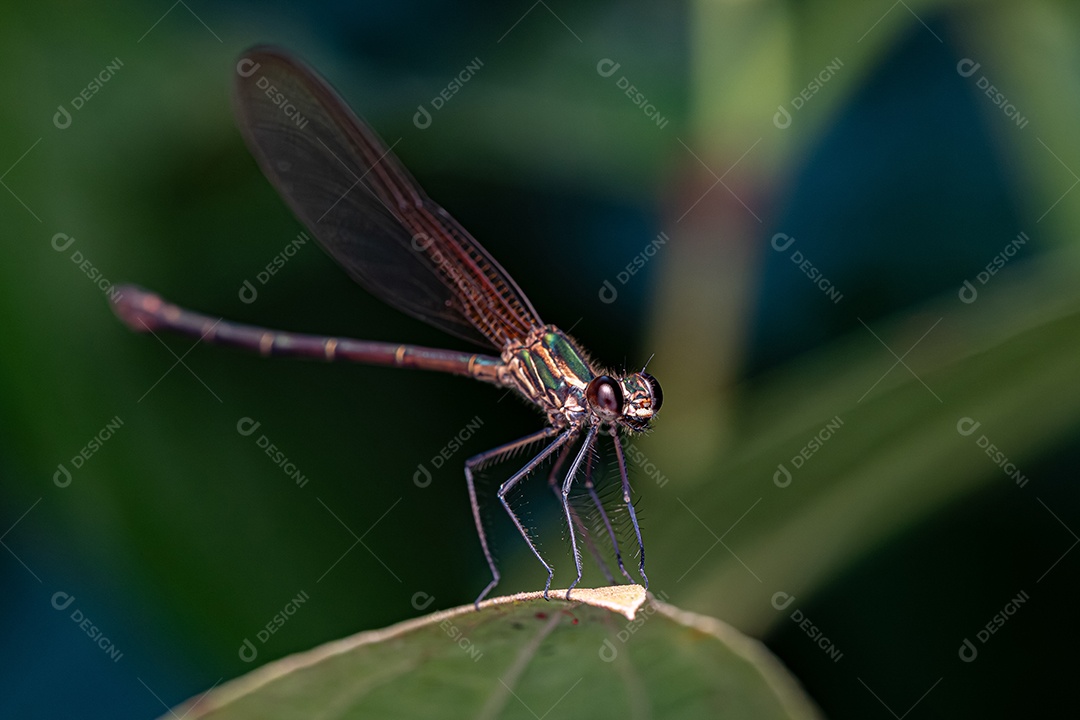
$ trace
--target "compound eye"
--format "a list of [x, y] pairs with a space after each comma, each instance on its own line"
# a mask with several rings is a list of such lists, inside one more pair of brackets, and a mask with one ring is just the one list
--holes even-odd
[[647, 373], [642, 372], [640, 374], [646, 381], [650, 387], [653, 401], [652, 409], [654, 413], [660, 410], [663, 400], [663, 393], [660, 384], [654, 377]]
[[606, 415], [617, 416], [622, 414], [623, 404], [622, 390], [618, 383], [609, 376], [598, 376], [589, 383], [586, 390], [586, 397], [590, 405]]

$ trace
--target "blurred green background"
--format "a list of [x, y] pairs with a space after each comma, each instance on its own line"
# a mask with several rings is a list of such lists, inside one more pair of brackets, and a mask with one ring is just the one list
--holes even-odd
[[[0, 717], [146, 717], [264, 662], [355, 632], [471, 601], [488, 579], [469, 513], [461, 467], [465, 457], [536, 430], [541, 419], [524, 404], [464, 379], [386, 369], [266, 360], [177, 338], [132, 335], [112, 315], [90, 268], [110, 283], [135, 282], [193, 309], [277, 328], [465, 349], [464, 345], [375, 301], [309, 243], [244, 304], [238, 294], [301, 230], [249, 156], [231, 119], [229, 89], [237, 55], [254, 42], [278, 42], [316, 66], [389, 143], [427, 190], [500, 259], [547, 321], [569, 330], [612, 368], [648, 366], [664, 385], [665, 407], [650, 436], [631, 440], [652, 589], [677, 605], [716, 616], [769, 643], [830, 717], [995, 717], [1076, 712], [1071, 683], [1075, 615], [1080, 335], [1079, 184], [1080, 16], [1069, 2], [437, 4], [115, 3], [90, 13], [46, 2], [0, 10], [6, 55], [0, 207], [6, 226], [0, 293], [5, 343], [0, 358], [0, 532], [4, 603]], [[489, 512], [505, 593], [540, 588], [544, 573], [501, 514]], [[521, 498], [564, 587], [572, 566], [554, 501], [540, 479]], [[483, 66], [420, 130], [412, 118], [476, 58]], [[477, 418], [482, 424], [422, 488], [413, 474]], [[309, 480], [300, 488], [255, 443], [265, 434]], [[619, 275], [662, 231], [669, 240], [633, 275]], [[978, 277], [1021, 232], [1028, 241], [983, 283]], [[985, 438], [1028, 480], [1021, 486], [979, 444]], [[273, 617], [302, 592], [308, 599], [278, 628]], [[842, 297], [834, 303], [808, 275], [810, 265]], [[839, 428], [793, 464], [828, 422]], [[241, 417], [262, 423], [253, 437], [236, 432]], [[95, 449], [89, 443], [111, 423], [119, 428]], [[964, 417], [981, 424], [971, 436], [956, 431]], [[961, 301], [965, 279], [978, 291], [974, 302]], [[606, 280], [619, 292], [613, 303], [600, 298]], [[486, 476], [489, 506], [501, 475]]]

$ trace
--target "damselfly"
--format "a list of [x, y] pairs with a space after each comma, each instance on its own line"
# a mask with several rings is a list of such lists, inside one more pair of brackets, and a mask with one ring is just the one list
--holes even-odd
[[[434, 370], [467, 376], [515, 391], [546, 414], [546, 428], [466, 460], [465, 475], [473, 518], [492, 579], [477, 598], [478, 604], [501, 578], [485, 535], [473, 476], [480, 468], [542, 441], [545, 447], [499, 487], [497, 496], [520, 533], [548, 573], [545, 597], [552, 581], [554, 568], [544, 559], [508, 499], [510, 491], [554, 455], [553, 475], [563, 477], [556, 489], [567, 525], [577, 573], [571, 589], [580, 582], [583, 569], [574, 526], [582, 523], [570, 501], [571, 485], [580, 471], [614, 549], [619, 570], [628, 580], [615, 532], [592, 483], [592, 459], [602, 436], [611, 437], [625, 506], [640, 550], [638, 569], [645, 584], [644, 550], [619, 435], [645, 431], [663, 402], [659, 383], [644, 370], [617, 376], [599, 369], [572, 339], [553, 325], [545, 325], [515, 282], [475, 239], [425, 193], [376, 134], [348, 108], [338, 94], [313, 70], [281, 50], [257, 46], [238, 60], [233, 107], [245, 141], [264, 173], [319, 243], [357, 283], [388, 304], [458, 337], [495, 349], [498, 356], [276, 331], [227, 321], [180, 308], [136, 286], [121, 287], [112, 307], [130, 328], [140, 332], [173, 331], [213, 343], [256, 351], [265, 356], [287, 356]], [[561, 469], [577, 443], [581, 443], [564, 475]]]

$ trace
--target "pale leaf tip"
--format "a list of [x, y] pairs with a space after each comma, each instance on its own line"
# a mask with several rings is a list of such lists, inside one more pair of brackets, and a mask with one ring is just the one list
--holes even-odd
[[[635, 585], [618, 585], [595, 588], [575, 588], [570, 591], [565, 589], [551, 590], [547, 593], [550, 599], [584, 604], [604, 609], [624, 615], [628, 620], [633, 620], [637, 611], [646, 600], [646, 591], [643, 586]], [[494, 598], [480, 604], [480, 609], [487, 607], [535, 600], [543, 597], [543, 593], [538, 591]]]

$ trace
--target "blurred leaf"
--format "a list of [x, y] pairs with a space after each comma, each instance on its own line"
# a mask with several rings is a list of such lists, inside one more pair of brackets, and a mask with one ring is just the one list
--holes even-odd
[[[775, 592], [809, 596], [900, 534], [985, 486], [1007, 482], [1019, 501], [1034, 503], [1038, 477], [1022, 489], [976, 443], [984, 435], [1022, 470], [1048, 452], [1069, 442], [1080, 425], [1080, 376], [1074, 359], [1080, 348], [1080, 267], [1074, 250], [1009, 265], [979, 288], [978, 302], [964, 305], [953, 291], [885, 318], [871, 319], [872, 306], [850, 307], [868, 324], [750, 383], [737, 385], [767, 236], [748, 213], [783, 195], [791, 171], [817, 150], [816, 142], [904, 37], [913, 32], [936, 44], [927, 27], [957, 12], [962, 43], [941, 65], [942, 77], [956, 77], [956, 60], [966, 56], [984, 64], [969, 85], [1016, 178], [1018, 195], [1039, 222], [1034, 251], [1072, 244], [1078, 204], [1062, 202], [1074, 179], [1068, 139], [1079, 99], [1074, 82], [1045, 68], [1070, 66], [1079, 52], [1075, 38], [1075, 6], [1051, 2], [1025, 13], [1016, 4], [928, 2], [907, 13], [831, 2], [770, 5], [700, 3], [694, 4], [696, 38], [691, 70], [696, 132], [684, 142], [692, 156], [681, 193], [671, 204], [669, 225], [680, 227], [664, 257], [663, 279], [654, 306], [652, 347], [661, 349], [652, 367], [668, 398], [653, 436], [634, 441], [642, 459], [635, 486], [644, 495], [650, 578], [684, 606], [724, 618], [742, 631], [759, 637], [787, 617], [770, 603]], [[835, 57], [843, 67], [786, 132], [770, 127], [772, 114]], [[1024, 134], [978, 84], [986, 73], [1033, 123]], [[834, 417], [843, 423], [798, 469], [791, 462]], [[958, 434], [956, 423], [967, 416], [983, 424], [971, 437]], [[782, 463], [794, 472], [789, 486], [779, 487], [773, 479]], [[731, 197], [709, 192], [725, 168], [724, 183]], [[858, 216], [856, 208], [832, 219], [838, 226]], [[943, 234], [943, 253], [957, 241]]]
[[[729, 444], [713, 439], [711, 461], [694, 468], [662, 444], [646, 445], [648, 456], [678, 483], [650, 493], [651, 520], [669, 531], [649, 551], [657, 587], [670, 587], [684, 575], [678, 600], [685, 605], [725, 617], [743, 631], [758, 635], [786, 616], [769, 603], [774, 592], [810, 593], [899, 531], [988, 483], [1017, 484], [976, 442], [984, 435], [1019, 468], [1070, 436], [1080, 422], [1080, 374], [1075, 363], [1080, 351], [1080, 287], [1074, 255], [1063, 252], [1013, 268], [980, 287], [976, 303], [964, 304], [955, 292], [897, 318], [851, 334], [742, 390], [737, 435]], [[838, 417], [841, 425], [802, 461], [792, 462], [824, 426]], [[687, 421], [676, 405], [667, 406], [663, 436]], [[956, 430], [959, 420], [967, 416], [982, 424], [975, 433], [967, 437]], [[1033, 501], [1038, 479], [1014, 490]], [[781, 463], [792, 473], [790, 480], [778, 474]]]
[[538, 592], [487, 600], [478, 613], [471, 605], [422, 617], [381, 630], [365, 632], [274, 662], [186, 703], [175, 715], [220, 719], [233, 718], [318, 717], [322, 718], [537, 717], [554, 711], [560, 717], [709, 717], [814, 718], [819, 714], [796, 683], [763, 647], [714, 619], [693, 615], [651, 598], [638, 585], [575, 590], [572, 603], [560, 598], [547, 603]]

